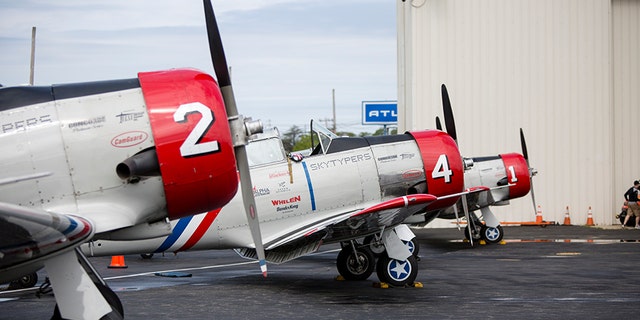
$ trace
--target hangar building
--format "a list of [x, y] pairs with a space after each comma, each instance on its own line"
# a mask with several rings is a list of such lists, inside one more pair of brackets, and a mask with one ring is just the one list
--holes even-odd
[[[539, 171], [534, 180], [536, 202], [541, 206], [544, 220], [563, 222], [566, 207], [569, 206], [572, 224], [586, 224], [589, 206], [596, 225], [620, 224], [614, 219], [623, 204], [623, 194], [640, 175], [640, 0], [398, 0], [398, 92], [399, 132], [416, 129], [435, 128], [435, 116], [442, 116], [440, 85], [444, 82], [448, 88], [456, 121], [459, 146], [464, 156], [488, 156], [511, 152], [521, 152], [518, 128], [524, 128], [531, 165]], [[535, 214], [530, 194], [504, 207], [498, 207], [493, 210], [502, 221], [535, 221]]]

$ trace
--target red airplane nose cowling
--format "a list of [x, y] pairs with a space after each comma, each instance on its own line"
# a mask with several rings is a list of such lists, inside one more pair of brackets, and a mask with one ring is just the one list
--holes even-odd
[[166, 71], [139, 73], [139, 79], [148, 111], [166, 197], [168, 215], [171, 220], [220, 208], [229, 202], [237, 192], [238, 182], [234, 151], [224, 104], [218, 85], [211, 76], [196, 70], [181, 69]]
[[508, 183], [513, 185], [509, 187], [509, 198], [513, 199], [525, 196], [530, 191], [530, 175], [527, 163], [522, 155], [515, 153], [511, 153], [507, 154], [501, 154], [500, 157], [502, 158], [507, 175]]
[[[419, 131], [409, 132], [414, 138], [420, 150], [421, 156], [423, 161], [427, 186], [427, 192], [437, 196], [443, 196], [462, 192], [464, 188], [464, 175], [462, 159], [458, 148], [454, 140], [447, 134], [438, 130], [428, 130], [426, 131]], [[435, 204], [439, 208], [451, 206], [457, 201], [458, 197], [451, 198], [442, 200], [429, 207], [433, 209]]]

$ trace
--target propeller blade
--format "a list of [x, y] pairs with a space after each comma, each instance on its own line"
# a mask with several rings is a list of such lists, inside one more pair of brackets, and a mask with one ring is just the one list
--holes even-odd
[[521, 127], [520, 129], [520, 136], [522, 152], [523, 152], [523, 156], [527, 162], [528, 166], [529, 164], [529, 160], [528, 155], [525, 138], [523, 133], [523, 129]]
[[536, 213], [537, 209], [533, 184], [533, 177], [535, 174], [535, 170], [531, 168], [529, 160], [526, 142], [522, 128], [520, 128], [520, 136], [522, 152], [527, 164], [530, 175], [529, 174], [530, 182], [530, 188], [533, 206], [534, 208], [534, 214]]
[[534, 208], [535, 209], [537, 210], [537, 205], [536, 203], [534, 190], [533, 181], [532, 177], [530, 177], [531, 182], [530, 180], [531, 193], [532, 201]]
[[441, 92], [443, 104], [444, 119], [447, 131], [448, 134], [457, 142], [457, 136], [454, 118], [450, 100], [448, 92], [445, 84], [441, 84]]
[[475, 230], [475, 226], [474, 222], [470, 219], [470, 213], [468, 208], [467, 199], [467, 195], [463, 194], [461, 198], [464, 214], [467, 221], [467, 226], [469, 235], [469, 239], [472, 247], [474, 245], [473, 238]]
[[436, 121], [436, 126], [437, 130], [443, 131], [442, 125], [439, 117], [437, 115], [435, 119]]
[[[227, 114], [230, 119], [238, 117], [238, 113], [222, 42], [212, 5], [210, 0], [203, 0], [208, 38], [210, 51], [213, 65], [223, 97]], [[235, 151], [237, 166], [240, 176], [241, 188], [245, 210], [256, 252], [263, 276], [267, 277], [267, 270], [264, 247], [262, 241], [257, 210], [254, 195], [252, 189], [252, 185], [245, 144], [241, 144], [235, 147]], [[231, 126], [232, 136], [237, 135], [244, 137], [246, 142], [246, 131]], [[244, 122], [241, 127], [244, 128]]]

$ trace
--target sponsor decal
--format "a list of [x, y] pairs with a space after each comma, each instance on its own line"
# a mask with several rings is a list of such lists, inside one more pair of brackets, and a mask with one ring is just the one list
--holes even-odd
[[299, 205], [297, 204], [290, 204], [290, 205], [278, 207], [276, 207], [276, 212], [284, 212], [282, 213], [292, 212], [294, 209], [298, 209]]
[[0, 127], [3, 133], [25, 130], [30, 127], [46, 123], [53, 123], [51, 115], [42, 115], [38, 117], [33, 117], [7, 123], [0, 124]]
[[142, 143], [147, 140], [148, 136], [147, 132], [139, 131], [129, 131], [131, 132], [126, 132], [118, 135], [111, 140], [111, 145], [118, 148], [125, 148], [134, 146]]
[[279, 178], [285, 176], [289, 176], [289, 172], [287, 171], [278, 171], [280, 172], [275, 172], [269, 173], [269, 178], [272, 179]]
[[254, 197], [258, 197], [266, 195], [269, 195], [271, 192], [269, 188], [259, 188], [255, 186], [253, 188]]
[[289, 204], [299, 202], [301, 201], [301, 196], [299, 195], [297, 196], [295, 196], [288, 199], [280, 200], [271, 200], [273, 206], [277, 206]]
[[100, 128], [104, 126], [104, 122], [106, 122], [106, 116], [99, 116], [90, 119], [86, 119], [81, 121], [72, 122], [68, 124], [68, 128], [76, 132], [92, 129]]
[[290, 192], [291, 190], [288, 186], [287, 182], [285, 181], [283, 181], [278, 183], [278, 186], [275, 192], [277, 193]]
[[423, 173], [422, 170], [417, 169], [413, 169], [413, 170], [404, 171], [401, 175], [404, 180], [411, 180], [418, 179], [423, 177]]
[[399, 155], [387, 155], [389, 156], [379, 157], [377, 158], [378, 162], [389, 162], [397, 160], [398, 156]]
[[116, 117], [119, 118], [119, 123], [122, 123], [132, 121], [136, 121], [144, 116], [144, 111], [138, 112], [133, 112], [133, 110], [127, 110], [129, 111], [125, 111], [121, 112], [118, 116], [117, 114]]
[[400, 154], [401, 161], [402, 160], [406, 160], [411, 159], [415, 157], [415, 154], [413, 153], [404, 153]]
[[313, 171], [324, 169], [331, 168], [338, 166], [347, 165], [353, 164], [358, 162], [372, 160], [372, 157], [370, 153], [361, 154], [355, 155], [348, 157], [341, 158], [325, 161], [314, 163], [309, 163], [309, 168]]

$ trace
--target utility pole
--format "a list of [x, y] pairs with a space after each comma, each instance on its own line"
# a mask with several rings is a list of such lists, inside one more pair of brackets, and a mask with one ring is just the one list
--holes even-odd
[[29, 84], [32, 85], [34, 84], [34, 74], [35, 54], [35, 46], [36, 28], [34, 25], [32, 28], [31, 53], [30, 68], [30, 70]]
[[337, 129], [336, 118], [336, 112], [335, 95], [335, 89], [332, 89], [332, 97], [333, 115], [333, 131], [335, 134]]

